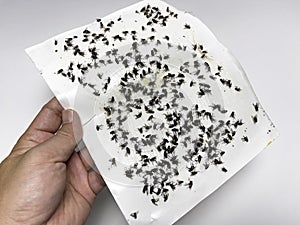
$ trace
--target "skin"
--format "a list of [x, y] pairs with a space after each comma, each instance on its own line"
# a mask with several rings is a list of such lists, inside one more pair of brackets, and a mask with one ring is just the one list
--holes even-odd
[[64, 110], [57, 100], [53, 97], [41, 110], [30, 126], [17, 142], [9, 156], [0, 164], [0, 225], [69, 225], [82, 225], [86, 221], [97, 193], [101, 191], [105, 185], [104, 181], [98, 173], [91, 169], [92, 161], [86, 149], [84, 149], [78, 153], [74, 151], [77, 144], [82, 137], [82, 129], [79, 117], [75, 111], [69, 110]]

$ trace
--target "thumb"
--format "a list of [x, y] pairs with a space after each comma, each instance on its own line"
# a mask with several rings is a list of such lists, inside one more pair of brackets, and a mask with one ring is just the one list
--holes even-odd
[[46, 156], [48, 160], [58, 162], [66, 162], [70, 157], [73, 153], [75, 148], [82, 138], [82, 127], [79, 116], [75, 111], [71, 110], [64, 110], [62, 113], [62, 125], [55, 135], [37, 147], [39, 152]]

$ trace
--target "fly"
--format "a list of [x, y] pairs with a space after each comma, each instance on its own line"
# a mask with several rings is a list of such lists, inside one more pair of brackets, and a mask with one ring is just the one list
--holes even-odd
[[256, 114], [255, 116], [252, 116], [253, 123], [256, 124], [258, 122], [258, 118]]
[[243, 142], [249, 142], [249, 140], [247, 136], [243, 136], [242, 139]]
[[241, 88], [237, 86], [235, 87], [235, 91], [240, 92], [241, 90]]
[[185, 24], [184, 27], [186, 29], [191, 29], [191, 26], [189, 24]]
[[255, 103], [254, 105], [253, 103], [253, 106], [256, 112], [260, 111], [259, 110], [259, 103]]
[[104, 107], [104, 109], [106, 112], [108, 116], [110, 116], [112, 112], [111, 113], [111, 108], [109, 107]]
[[115, 99], [113, 95], [109, 101], [109, 103], [114, 103], [115, 101]]
[[141, 112], [135, 115], [135, 117], [136, 119], [141, 118], [142, 114], [142, 112]]
[[139, 212], [134, 212], [129, 215], [135, 219], [137, 219], [138, 213]]

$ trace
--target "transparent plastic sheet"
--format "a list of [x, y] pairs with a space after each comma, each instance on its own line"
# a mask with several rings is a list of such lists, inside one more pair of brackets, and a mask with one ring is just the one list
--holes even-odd
[[84, 131], [83, 139], [95, 163], [129, 224], [172, 224], [219, 187], [273, 141], [278, 134], [273, 124], [259, 102], [241, 66], [201, 21], [187, 13], [182, 12], [160, 0], [146, 0], [116, 12], [85, 26], [64, 33], [26, 50], [55, 95], [64, 107], [75, 109], [80, 115]]

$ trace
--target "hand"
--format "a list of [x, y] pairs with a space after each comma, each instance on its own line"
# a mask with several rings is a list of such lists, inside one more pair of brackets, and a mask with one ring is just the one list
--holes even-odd
[[73, 150], [76, 146], [76, 142], [82, 138], [82, 129], [79, 117], [76, 112], [69, 110], [64, 110], [55, 98], [44, 106], [32, 123], [16, 144], [10, 154], [0, 165], [0, 225], [70, 225], [81, 225], [85, 223], [96, 195], [105, 185], [103, 180], [100, 175], [91, 169], [91, 162], [84, 161], [88, 157], [82, 157], [82, 153], [88, 155], [86, 149], [77, 153]]

